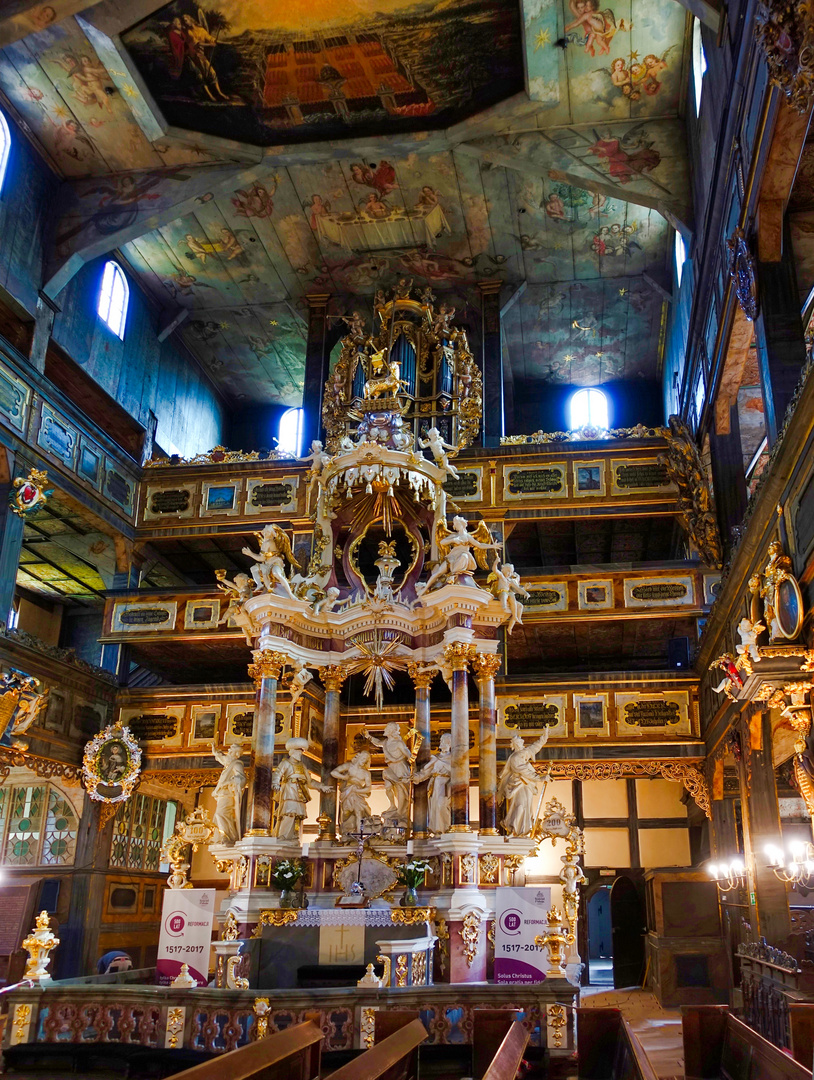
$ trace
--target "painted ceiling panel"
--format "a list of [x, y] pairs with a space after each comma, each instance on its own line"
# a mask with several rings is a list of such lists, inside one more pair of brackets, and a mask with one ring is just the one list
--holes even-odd
[[522, 54], [518, 8], [514, 0], [382, 0], [374, 6], [359, 0], [289, 0], [284, 4], [221, 0], [216, 8], [197, 8], [181, 0], [174, 0], [124, 34], [123, 43], [171, 124], [259, 145], [377, 133], [384, 124], [392, 131], [410, 131], [450, 125], [522, 89]]

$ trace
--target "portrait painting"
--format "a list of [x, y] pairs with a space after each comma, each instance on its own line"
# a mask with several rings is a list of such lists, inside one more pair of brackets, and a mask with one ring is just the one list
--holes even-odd
[[128, 771], [129, 766], [127, 746], [120, 740], [113, 739], [107, 742], [100, 749], [97, 760], [100, 779], [107, 784], [118, 784]]
[[606, 586], [590, 586], [585, 589], [585, 601], [589, 604], [596, 604], [605, 603], [607, 592]]
[[792, 639], [800, 633], [803, 619], [803, 608], [801, 592], [797, 581], [792, 577], [787, 577], [777, 585], [775, 601], [777, 622], [783, 636], [788, 639]]

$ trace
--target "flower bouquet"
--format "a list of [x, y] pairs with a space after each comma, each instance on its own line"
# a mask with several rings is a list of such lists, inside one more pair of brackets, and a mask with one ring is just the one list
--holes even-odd
[[304, 876], [307, 868], [303, 860], [293, 860], [286, 859], [276, 862], [270, 875], [273, 886], [281, 890], [280, 907], [305, 907], [307, 904], [301, 888], [299, 898], [295, 892], [297, 884]]
[[432, 868], [427, 860], [419, 859], [413, 859], [399, 868], [397, 874], [397, 881], [406, 887], [400, 901], [401, 906], [414, 907], [418, 904], [417, 890], [424, 882], [425, 874]]

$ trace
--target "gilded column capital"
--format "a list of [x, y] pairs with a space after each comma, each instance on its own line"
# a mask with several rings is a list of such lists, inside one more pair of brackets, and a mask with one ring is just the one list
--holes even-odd
[[498, 654], [478, 654], [472, 661], [473, 674], [478, 681], [484, 681], [493, 680], [500, 668], [502, 661], [502, 657]]
[[414, 684], [416, 690], [421, 689], [429, 689], [438, 671], [436, 667], [428, 667], [418, 663], [410, 663], [407, 668], [408, 673]]
[[332, 665], [318, 668], [318, 673], [326, 691], [330, 691], [339, 692], [348, 674], [346, 669], [338, 665]]
[[258, 687], [262, 679], [270, 678], [279, 680], [282, 670], [289, 661], [285, 654], [271, 650], [266, 649], [262, 650], [254, 650], [252, 654], [255, 662], [248, 666], [248, 673]]
[[454, 642], [445, 646], [443, 653], [445, 662], [454, 670], [467, 670], [470, 662], [474, 660], [477, 655], [476, 645], [460, 642]]

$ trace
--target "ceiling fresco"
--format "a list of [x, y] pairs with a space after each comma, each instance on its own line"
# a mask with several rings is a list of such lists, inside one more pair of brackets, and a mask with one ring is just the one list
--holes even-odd
[[519, 15], [516, 0], [290, 0], [283, 4], [223, 0], [210, 9], [186, 0], [174, 0], [124, 34], [123, 42], [170, 124], [258, 145], [373, 134], [385, 127], [392, 132], [446, 126], [523, 89], [523, 77]]
[[330, 293], [334, 318], [358, 309], [370, 318], [373, 294], [405, 275], [443, 295], [464, 321], [479, 319], [477, 281], [502, 278], [504, 302], [521, 283], [526, 289], [504, 318], [505, 353], [516, 381], [593, 384], [620, 378], [655, 378], [659, 370], [671, 269], [674, 224], [691, 221], [684, 124], [681, 113], [687, 75], [689, 18], [674, 0], [623, 0], [601, 10], [599, 0], [340, 0], [221, 0], [206, 7], [182, 0], [163, 5], [135, 0], [130, 5], [103, 4], [49, 25], [0, 50], [0, 90], [64, 177], [53, 261], [64, 267], [116, 248], [168, 317], [188, 312], [176, 332], [230, 399], [298, 405], [303, 391], [308, 292]]

